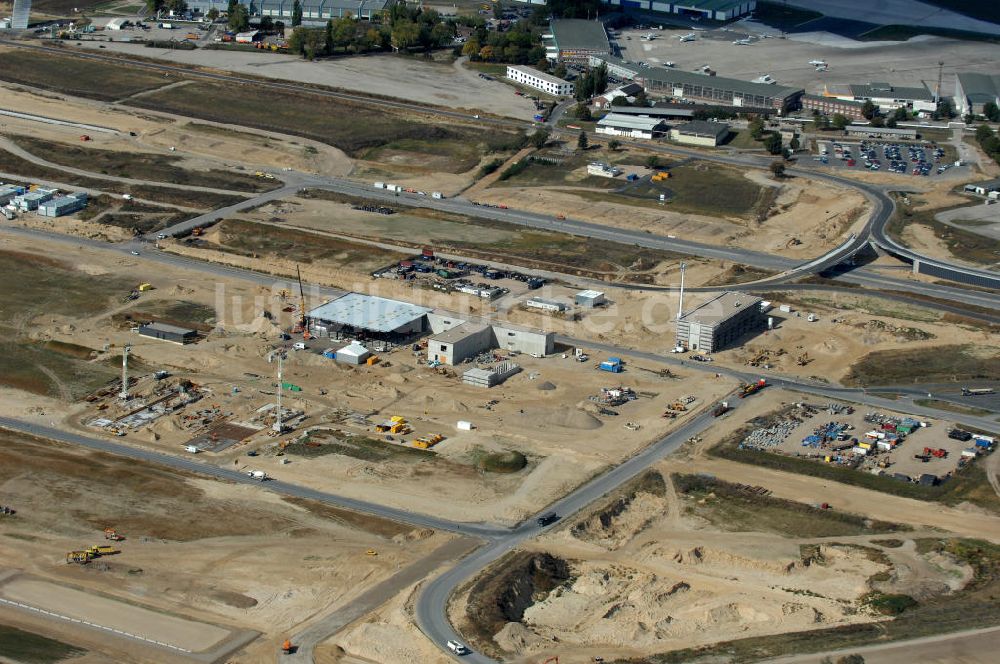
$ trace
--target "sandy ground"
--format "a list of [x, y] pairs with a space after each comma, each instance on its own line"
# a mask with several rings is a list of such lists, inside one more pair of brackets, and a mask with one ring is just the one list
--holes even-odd
[[229, 631], [218, 627], [179, 618], [43, 581], [21, 578], [4, 583], [0, 590], [0, 594], [6, 599], [63, 615], [71, 619], [87, 620], [106, 627], [123, 631], [144, 638], [162, 642], [184, 650], [195, 652], [207, 649], [227, 636]]
[[[760, 32], [756, 25], [737, 24], [727, 33], [699, 37], [696, 41], [682, 43], [676, 38], [689, 30], [665, 30], [652, 42], [639, 41], [648, 31], [627, 30], [619, 40], [625, 58], [631, 62], [644, 61], [656, 66], [672, 60], [680, 70], [693, 71], [708, 63], [721, 76], [749, 81], [768, 72], [782, 85], [804, 88], [809, 93], [820, 92], [825, 84], [866, 83], [875, 78], [900, 86], [920, 85], [924, 81], [932, 92], [937, 84], [939, 60], [945, 61], [943, 87], [944, 94], [953, 94], [957, 72], [991, 72], [1000, 52], [1000, 46], [975, 42], [923, 37], [900, 43], [880, 42], [876, 43], [846, 42], [845, 48], [822, 43], [813, 36], [801, 35], [788, 39], [772, 38], [756, 41], [750, 46], [732, 45], [732, 41]], [[830, 65], [827, 72], [817, 72], [808, 62], [815, 59], [824, 60]], [[879, 73], [877, 77], [872, 73], [875, 62]]]
[[848, 228], [857, 223], [863, 223], [868, 204], [860, 194], [798, 178], [790, 179], [777, 183], [762, 172], [751, 172], [746, 176], [762, 186], [779, 188], [771, 216], [762, 223], [742, 219], [673, 212], [667, 208], [625, 205], [615, 202], [593, 201], [574, 194], [571, 187], [559, 187], [557, 191], [546, 187], [495, 187], [479, 194], [476, 200], [498, 204], [504, 203], [520, 209], [549, 214], [559, 211], [568, 216], [609, 226], [645, 231], [696, 241], [755, 249], [796, 258], [813, 256], [840, 243]]
[[[36, 92], [6, 83], [0, 83], [4, 93], [3, 109], [58, 119], [107, 127], [117, 130], [119, 134], [93, 132], [88, 146], [113, 150], [168, 153], [170, 147], [175, 147], [194, 161], [225, 168], [239, 154], [237, 161], [243, 168], [267, 166], [278, 168], [290, 167], [299, 170], [335, 176], [348, 174], [352, 167], [351, 161], [339, 150], [325, 144], [297, 137], [289, 138], [255, 130], [251, 133], [243, 129], [199, 120], [195, 121], [144, 110], [138, 111], [115, 105], [45, 92]], [[33, 135], [47, 140], [73, 142], [79, 142], [80, 129], [3, 116], [0, 120], [0, 132]], [[129, 132], [135, 132], [137, 136], [129, 136]], [[315, 151], [305, 150], [310, 145]]]
[[[458, 64], [444, 63], [387, 55], [332, 59], [307, 62], [296, 56], [259, 52], [211, 50], [184, 51], [151, 49], [131, 44], [102, 42], [108, 51], [133, 54], [181, 63], [212, 67], [282, 80], [316, 84], [382, 96], [396, 97], [417, 102], [468, 110], [472, 113], [481, 111], [528, 120], [535, 112], [531, 101], [513, 94], [512, 88], [498, 80], [490, 81], [479, 78], [477, 73]], [[84, 48], [98, 48], [97, 42], [82, 42]]]

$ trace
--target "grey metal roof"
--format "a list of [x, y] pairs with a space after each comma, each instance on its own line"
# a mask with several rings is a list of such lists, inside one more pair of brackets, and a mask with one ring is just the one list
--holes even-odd
[[727, 291], [705, 302], [689, 312], [683, 314], [681, 320], [710, 325], [715, 325], [750, 307], [759, 307], [761, 298], [744, 293]]
[[882, 98], [905, 99], [928, 101], [933, 101], [933, 96], [926, 86], [916, 87], [896, 86], [883, 82], [871, 82], [867, 84], [850, 84], [849, 88], [853, 96], [865, 98]]
[[597, 126], [605, 126], [644, 130], [651, 131], [661, 126], [664, 122], [659, 118], [653, 118], [620, 114], [616, 113], [610, 113], [597, 122]]
[[341, 297], [326, 303], [310, 311], [308, 317], [378, 332], [391, 332], [421, 318], [432, 309], [396, 300], [354, 293], [349, 293]]
[[682, 134], [688, 135], [713, 137], [717, 138], [726, 134], [729, 130], [729, 125], [725, 123], [713, 122], [696, 120], [674, 128]]
[[643, 116], [665, 118], [671, 117], [676, 118], [686, 118], [693, 117], [696, 109], [690, 108], [682, 108], [666, 106], [642, 107], [619, 106], [614, 108], [614, 114], [624, 115]]
[[609, 64], [629, 70], [634, 77], [655, 81], [675, 87], [686, 85], [710, 86], [714, 88], [744, 95], [752, 95], [776, 98], [784, 98], [804, 92], [804, 89], [772, 84], [755, 83], [741, 80], [684, 71], [670, 68], [654, 67], [641, 67], [614, 56], [599, 56]]
[[831, 97], [823, 95], [806, 94], [801, 97], [804, 102], [808, 100], [812, 101], [833, 102], [846, 105], [859, 107], [863, 106], [864, 102], [853, 100], [847, 100], [836, 97]]
[[560, 19], [551, 21], [550, 28], [556, 44], [560, 50], [584, 50], [610, 52], [610, 44], [603, 22], [580, 19]]
[[730, 9], [738, 8], [742, 5], [747, 4], [746, 0], [681, 0], [683, 1], [673, 3], [676, 11], [676, 9], [695, 9], [717, 11], [722, 11]]
[[978, 73], [958, 73], [957, 75], [959, 84], [964, 94], [971, 100], [977, 102], [983, 102], [994, 101], [1000, 97], [1000, 75], [994, 75]]
[[139, 330], [140, 334], [144, 331], [156, 331], [164, 333], [176, 334], [186, 336], [197, 334], [195, 330], [164, 323], [154, 322], [146, 325], [140, 326]]
[[430, 340], [440, 343], [456, 343], [470, 336], [480, 333], [489, 327], [485, 324], [472, 322], [466, 322], [433, 336]]

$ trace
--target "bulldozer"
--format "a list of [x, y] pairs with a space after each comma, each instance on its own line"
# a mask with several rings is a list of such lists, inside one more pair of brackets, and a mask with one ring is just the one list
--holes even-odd
[[116, 541], [122, 541], [126, 538], [118, 533], [116, 529], [110, 528], [104, 528], [104, 535], [106, 540]]
[[281, 647], [281, 652], [285, 655], [289, 655], [294, 654], [297, 650], [297, 646], [293, 645], [289, 639], [285, 639]]

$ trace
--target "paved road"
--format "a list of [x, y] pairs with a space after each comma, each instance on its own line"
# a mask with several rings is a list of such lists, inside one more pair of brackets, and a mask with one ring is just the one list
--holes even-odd
[[345, 627], [369, 613], [394, 597], [400, 592], [426, 578], [437, 568], [474, 550], [480, 545], [480, 541], [467, 538], [456, 538], [444, 544], [429, 554], [417, 560], [390, 577], [367, 590], [359, 596], [325, 616], [313, 622], [304, 630], [294, 635], [291, 640], [298, 650], [292, 655], [278, 658], [283, 662], [300, 663], [312, 663], [315, 647], [329, 639]]

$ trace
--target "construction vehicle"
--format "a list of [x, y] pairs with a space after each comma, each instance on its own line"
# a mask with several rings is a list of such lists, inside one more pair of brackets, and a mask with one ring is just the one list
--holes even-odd
[[712, 411], [713, 417], [719, 417], [726, 413], [730, 410], [728, 403], [724, 401], [719, 403]]
[[812, 362], [812, 359], [807, 352], [806, 352], [796, 357], [796, 364], [799, 366], [805, 366]]
[[940, 448], [935, 448], [923, 447], [923, 455], [929, 455], [935, 458], [946, 458], [948, 454], [947, 450]]
[[114, 529], [112, 528], [106, 528], [104, 531], [105, 539], [113, 541], [123, 541], [125, 538]]
[[766, 380], [762, 378], [757, 381], [758, 382], [743, 384], [740, 389], [739, 396], [741, 399], [751, 395], [761, 390], [767, 386]]
[[268, 476], [265, 471], [256, 470], [252, 470], [247, 472], [248, 477], [255, 480], [262, 482], [268, 480]]
[[109, 555], [115, 555], [121, 553], [121, 551], [110, 545], [93, 545], [87, 550], [94, 558]]
[[993, 394], [996, 392], [993, 388], [968, 388], [962, 387], [962, 396], [981, 396]]
[[94, 557], [89, 550], [78, 550], [74, 551], [68, 552], [66, 558], [67, 563], [87, 564]]
[[281, 647], [281, 650], [284, 655], [289, 655], [294, 654], [297, 649], [291, 642], [289, 639], [285, 639]]
[[377, 550], [371, 549], [366, 550], [366, 555], [374, 557], [374, 556], [378, 556], [378, 554]]
[[687, 408], [685, 404], [679, 401], [677, 401], [667, 407], [670, 409], [681, 412], [687, 411]]

